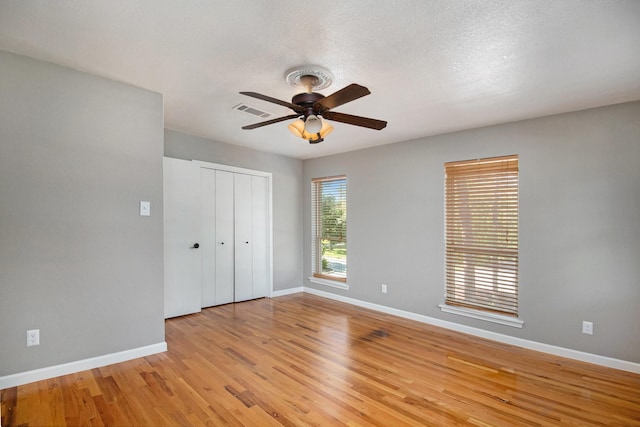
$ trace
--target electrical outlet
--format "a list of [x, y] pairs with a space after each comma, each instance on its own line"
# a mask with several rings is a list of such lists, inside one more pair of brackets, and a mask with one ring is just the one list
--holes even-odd
[[584, 334], [593, 335], [593, 323], [589, 321], [583, 321], [582, 326], [582, 333]]
[[36, 330], [28, 330], [27, 333], [27, 347], [34, 346], [36, 346], [40, 344], [39, 333], [39, 329], [34, 329]]
[[387, 286], [386, 284], [382, 284], [381, 289], [382, 293], [386, 294], [387, 292]]

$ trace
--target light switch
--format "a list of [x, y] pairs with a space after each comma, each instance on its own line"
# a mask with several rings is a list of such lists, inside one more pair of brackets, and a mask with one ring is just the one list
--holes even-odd
[[140, 204], [140, 216], [150, 216], [150, 202], [148, 201], [141, 201]]

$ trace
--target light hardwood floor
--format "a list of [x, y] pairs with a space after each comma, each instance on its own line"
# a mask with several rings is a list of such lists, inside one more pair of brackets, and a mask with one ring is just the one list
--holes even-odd
[[306, 294], [297, 294], [275, 299], [264, 299], [206, 309], [202, 313], [168, 320], [165, 327], [169, 352], [1, 391], [5, 426], [101, 425], [120, 426], [340, 426], [437, 426], [460, 425], [491, 426], [603, 426], [640, 426], [640, 376], [500, 344]]

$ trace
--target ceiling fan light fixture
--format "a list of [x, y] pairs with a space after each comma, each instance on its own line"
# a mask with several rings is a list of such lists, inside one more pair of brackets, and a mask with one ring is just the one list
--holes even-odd
[[288, 125], [288, 128], [291, 132], [295, 136], [303, 139], [308, 141], [313, 144], [316, 143], [321, 142], [327, 134], [329, 134], [334, 128], [325, 120], [321, 120], [322, 126], [318, 133], [309, 133], [305, 128], [305, 123], [302, 119], [298, 119]]

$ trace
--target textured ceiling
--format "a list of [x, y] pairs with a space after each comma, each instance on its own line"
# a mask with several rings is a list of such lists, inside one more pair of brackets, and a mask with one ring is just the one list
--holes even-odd
[[[220, 141], [299, 158], [310, 158], [464, 129], [640, 99], [640, 0], [434, 0], [350, 0], [330, 2], [290, 1], [98, 0], [94, 1], [66, 0], [0, 0], [0, 48], [135, 85], [164, 94], [166, 127]], [[321, 92], [326, 95], [354, 82], [368, 87], [373, 94], [336, 108], [336, 111], [387, 120], [389, 126], [381, 132], [334, 122], [335, 130], [321, 143], [313, 146], [289, 133], [285, 122], [253, 130], [240, 130], [242, 126], [263, 120], [231, 108], [242, 102], [280, 116], [291, 114], [289, 109], [240, 95], [238, 91], [253, 91], [288, 101], [297, 92], [283, 80], [287, 69], [302, 64], [318, 64], [331, 70], [335, 77], [333, 85]]]

